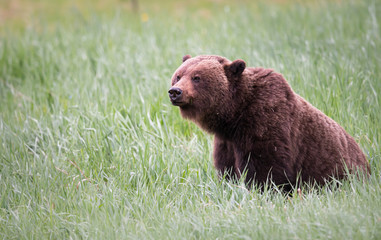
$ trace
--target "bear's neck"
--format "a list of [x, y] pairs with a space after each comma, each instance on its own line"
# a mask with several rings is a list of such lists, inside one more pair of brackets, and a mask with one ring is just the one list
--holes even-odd
[[245, 102], [243, 101], [239, 101], [240, 97], [236, 94], [233, 101], [228, 101], [231, 103], [226, 103], [220, 111], [203, 114], [203, 118], [196, 121], [199, 126], [203, 129], [210, 133], [218, 136], [223, 139], [234, 140], [237, 136], [241, 136], [246, 135], [244, 127], [247, 125], [245, 124], [241, 124], [245, 121], [245, 115], [250, 104], [250, 101]]

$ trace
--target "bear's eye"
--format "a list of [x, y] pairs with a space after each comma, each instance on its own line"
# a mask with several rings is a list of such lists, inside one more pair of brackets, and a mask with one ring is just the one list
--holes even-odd
[[195, 82], [199, 82], [200, 81], [200, 77], [199, 76], [195, 76], [191, 79]]
[[176, 78], [177, 80], [178, 81], [179, 81], [181, 77], [180, 77], [178, 74]]

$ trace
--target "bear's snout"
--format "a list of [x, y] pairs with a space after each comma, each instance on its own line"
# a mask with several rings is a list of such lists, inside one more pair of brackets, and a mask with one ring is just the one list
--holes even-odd
[[182, 95], [183, 91], [179, 88], [177, 87], [173, 87], [168, 90], [170, 91], [168, 91], [171, 102], [175, 105], [179, 105], [181, 104], [181, 100], [180, 102]]

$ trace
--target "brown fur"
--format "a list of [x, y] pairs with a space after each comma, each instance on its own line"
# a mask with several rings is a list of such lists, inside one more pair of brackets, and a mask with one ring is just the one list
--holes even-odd
[[193, 121], [206, 131], [215, 135], [214, 142], [214, 165], [221, 175], [225, 173], [239, 178], [243, 172], [247, 170], [246, 182], [250, 184], [252, 180], [261, 184], [270, 178], [276, 185], [287, 184], [295, 184], [299, 176], [302, 181], [315, 181], [320, 184], [324, 184], [332, 176], [340, 179], [345, 176], [345, 165], [352, 172], [357, 169], [370, 173], [369, 164], [356, 142], [341, 126], [314, 107], [294, 92], [281, 74], [275, 73], [272, 69], [254, 68], [246, 68], [244, 60], [237, 60], [232, 62], [220, 56], [200, 56], [192, 58], [188, 55], [183, 57], [183, 64], [177, 69], [172, 78], [172, 88], [169, 92], [173, 104], [180, 107], [182, 116]]

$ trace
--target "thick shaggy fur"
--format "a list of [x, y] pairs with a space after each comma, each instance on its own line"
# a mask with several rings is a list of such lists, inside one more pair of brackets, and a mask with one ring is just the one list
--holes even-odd
[[231, 61], [219, 56], [200, 56], [192, 58], [188, 55], [183, 58], [183, 63], [175, 72], [172, 78], [172, 87], [169, 92], [173, 105], [179, 106], [182, 116], [193, 121], [206, 131], [215, 135], [214, 142], [214, 165], [221, 175], [227, 173], [238, 178], [246, 171], [246, 183], [254, 181], [261, 184], [270, 179], [277, 185], [286, 184], [295, 184], [298, 178], [307, 182], [315, 181], [320, 184], [324, 184], [332, 176], [340, 179], [344, 177], [346, 167], [352, 172], [358, 169], [370, 173], [369, 164], [356, 142], [340, 125], [307, 102], [293, 91], [282, 75], [277, 73], [270, 69], [256, 68], [246, 68], [245, 62], [241, 60]]

